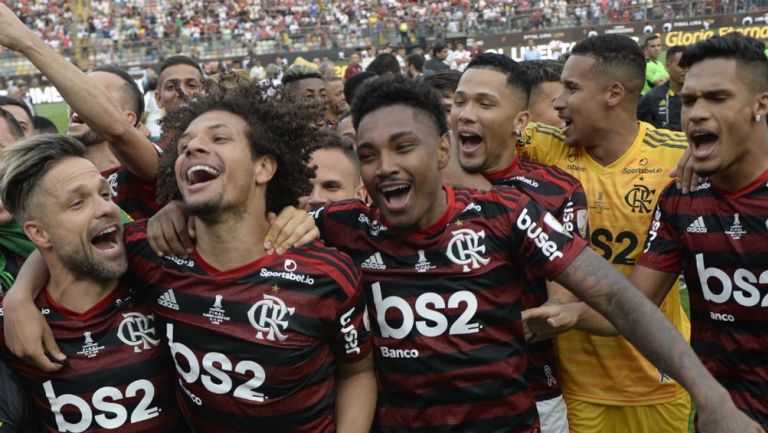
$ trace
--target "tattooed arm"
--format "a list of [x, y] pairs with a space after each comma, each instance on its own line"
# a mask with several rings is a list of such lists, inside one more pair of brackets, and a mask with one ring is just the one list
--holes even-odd
[[[530, 333], [529, 337], [534, 341], [551, 338], [558, 334], [573, 328], [596, 335], [605, 336], [614, 336], [619, 335], [619, 331], [602, 315], [577, 298], [569, 291], [556, 282], [548, 282], [548, 301], [539, 307], [526, 310], [523, 314], [523, 319], [528, 322]], [[661, 304], [678, 277], [678, 273], [670, 273], [648, 268], [637, 264], [627, 278], [642, 293], [657, 305]]]
[[690, 393], [699, 412], [699, 431], [715, 433], [762, 432], [761, 428], [736, 408], [728, 393], [710, 374], [684, 339], [654, 304], [608, 263], [590, 249], [585, 249], [555, 280], [572, 290], [574, 294], [608, 319], [648, 360], [682, 384]]

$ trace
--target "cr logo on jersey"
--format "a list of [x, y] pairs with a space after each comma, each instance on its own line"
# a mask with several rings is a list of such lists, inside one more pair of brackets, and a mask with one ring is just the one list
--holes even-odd
[[274, 342], [276, 337], [281, 343], [286, 340], [287, 336], [282, 333], [288, 326], [287, 316], [293, 315], [295, 311], [295, 307], [287, 307], [285, 303], [280, 299], [270, 295], [264, 294], [264, 299], [254, 304], [248, 312], [248, 317], [251, 324], [257, 331], [256, 338], [261, 340], [265, 340], [264, 333], [266, 333], [266, 340]]
[[463, 266], [463, 272], [470, 272], [470, 270], [477, 269], [488, 264], [491, 258], [482, 257], [486, 250], [486, 246], [481, 243], [485, 237], [484, 229], [478, 233], [469, 229], [460, 229], [452, 232], [453, 236], [448, 245], [446, 253], [449, 259], [454, 263]]
[[634, 188], [630, 189], [624, 197], [625, 201], [630, 207], [633, 213], [651, 213], [652, 199], [655, 189], [649, 189], [648, 186], [635, 184]]
[[154, 315], [151, 314], [147, 316], [137, 312], [131, 312], [123, 314], [124, 319], [119, 325], [117, 333], [118, 338], [127, 345], [132, 347], [136, 353], [158, 346], [160, 342], [156, 337], [154, 325]]
[[114, 197], [118, 196], [117, 195], [118, 179], [118, 173], [116, 172], [110, 175], [107, 179], [108, 184], [110, 188], [111, 195]]

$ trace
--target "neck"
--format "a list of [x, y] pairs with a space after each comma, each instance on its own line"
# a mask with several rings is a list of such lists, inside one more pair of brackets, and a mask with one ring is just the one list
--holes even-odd
[[597, 131], [592, 136], [588, 143], [584, 143], [585, 150], [595, 161], [604, 166], [608, 165], [619, 159], [632, 145], [637, 136], [639, 129], [635, 113], [624, 112], [622, 109], [616, 109], [608, 118], [605, 122], [602, 122], [604, 129]]
[[45, 257], [51, 274], [47, 289], [52, 298], [57, 302], [68, 309], [78, 313], [84, 312], [90, 309], [116, 288], [118, 284], [118, 280], [98, 281], [88, 277], [84, 277], [76, 275], [66, 268], [57, 260], [53, 260], [49, 257]]
[[263, 246], [269, 226], [265, 216], [266, 212], [262, 204], [261, 206], [251, 206], [246, 210], [224, 212], [212, 218], [196, 218], [195, 224], [197, 240], [196, 246], [198, 254], [207, 262], [217, 269], [223, 271], [237, 268], [253, 262], [264, 256], [266, 252]]
[[669, 85], [672, 90], [678, 95], [682, 87], [683, 83], [679, 83], [672, 80], [669, 80]]
[[725, 169], [709, 177], [713, 184], [726, 191], [737, 191], [747, 186], [756, 179], [768, 169], [768, 134], [764, 126], [762, 122], [754, 127], [761, 129], [745, 147], [749, 150]]
[[117, 167], [121, 165], [118, 159], [111, 152], [108, 142], [104, 141], [104, 142], [86, 147], [85, 157], [93, 163], [97, 168], [101, 172]]

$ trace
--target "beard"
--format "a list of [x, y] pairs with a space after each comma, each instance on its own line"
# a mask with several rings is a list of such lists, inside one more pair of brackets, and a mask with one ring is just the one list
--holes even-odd
[[79, 247], [68, 244], [55, 243], [54, 251], [64, 266], [76, 275], [87, 277], [99, 281], [107, 281], [119, 278], [127, 271], [128, 264], [126, 254], [123, 248], [121, 252], [121, 257], [115, 261], [98, 261], [92, 255], [88, 246], [80, 245]]

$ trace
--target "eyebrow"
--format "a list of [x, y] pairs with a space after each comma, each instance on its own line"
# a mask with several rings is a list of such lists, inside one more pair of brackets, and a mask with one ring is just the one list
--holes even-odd
[[[399, 131], [391, 134], [388, 138], [388, 142], [390, 143], [399, 139], [403, 137], [416, 134], [412, 131], [408, 130], [409, 131]], [[372, 144], [368, 142], [362, 142], [357, 145], [358, 149], [362, 147], [372, 147]]]
[[[220, 129], [226, 129], [230, 131], [231, 132], [232, 131], [232, 127], [226, 124], [220, 123], [218, 124], [214, 124], [204, 129], [207, 131], [212, 131]], [[189, 133], [190, 132], [186, 131], [179, 137], [179, 141], [183, 140], [184, 139], [189, 136]]]

